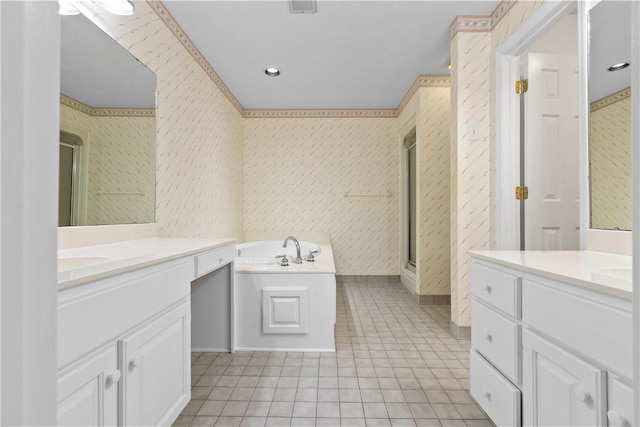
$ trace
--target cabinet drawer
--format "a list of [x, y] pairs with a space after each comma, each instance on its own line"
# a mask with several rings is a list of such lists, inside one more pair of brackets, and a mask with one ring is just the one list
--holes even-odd
[[195, 277], [198, 278], [227, 264], [235, 260], [236, 254], [236, 249], [234, 244], [216, 249], [206, 253], [195, 256]]
[[472, 348], [480, 353], [515, 384], [520, 384], [520, 350], [521, 334], [519, 325], [493, 310], [476, 301], [472, 301]]
[[480, 356], [475, 351], [471, 351], [470, 356], [470, 393], [497, 426], [521, 426], [521, 392]]
[[627, 378], [633, 378], [632, 351], [632, 318], [631, 303], [580, 289], [572, 290], [572, 286], [553, 282], [524, 280], [523, 285], [523, 322], [568, 347], [588, 356]]
[[190, 282], [193, 276], [192, 264], [186, 260], [178, 260], [160, 265], [146, 268], [116, 277], [105, 279], [83, 286], [58, 292], [58, 364], [60, 368], [127, 331], [158, 313], [183, 299], [188, 298], [190, 291]]
[[474, 296], [510, 316], [516, 319], [520, 319], [520, 298], [521, 278], [516, 276], [481, 264], [476, 261], [472, 261], [471, 266], [471, 292]]

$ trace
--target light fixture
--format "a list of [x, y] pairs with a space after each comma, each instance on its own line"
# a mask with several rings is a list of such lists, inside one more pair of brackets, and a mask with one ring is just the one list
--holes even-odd
[[59, 0], [59, 9], [58, 13], [61, 15], [68, 16], [74, 16], [79, 14], [80, 12], [67, 0]]
[[451, 63], [449, 62], [447, 66], [448, 69], [451, 70]]
[[618, 71], [628, 67], [630, 64], [627, 62], [623, 62], [612, 65], [608, 69], [608, 71], [614, 72], [612, 71]]
[[[91, 0], [97, 5], [106, 11], [112, 14], [126, 16], [134, 14], [134, 6], [132, 2], [128, 0]], [[79, 11], [74, 7], [71, 1], [67, 0], [58, 0], [59, 4], [59, 15], [78, 15]]]
[[276, 68], [274, 67], [270, 67], [265, 69], [265, 74], [268, 76], [272, 77], [276, 77], [280, 75], [280, 71]]

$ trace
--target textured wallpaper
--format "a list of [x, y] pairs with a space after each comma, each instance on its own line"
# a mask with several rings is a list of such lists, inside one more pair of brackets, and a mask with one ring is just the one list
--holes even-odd
[[146, 2], [136, 2], [136, 14], [130, 17], [116, 16], [104, 13], [90, 15], [94, 21], [157, 75], [157, 95], [156, 188], [156, 218], [161, 236], [184, 237], [208, 237], [242, 233], [243, 227], [243, 133], [243, 117], [223, 92]]
[[419, 294], [424, 295], [450, 295], [451, 289], [450, 264], [449, 191], [449, 152], [450, 124], [449, 119], [450, 97], [450, 87], [423, 87], [418, 90], [419, 104], [417, 120], [417, 154], [419, 158], [420, 183], [419, 206]]
[[[452, 320], [459, 326], [470, 326], [470, 281], [469, 272], [470, 258], [467, 252], [473, 250], [490, 249], [491, 239], [491, 230], [490, 127], [490, 106], [491, 92], [490, 69], [492, 60], [490, 45], [491, 34], [487, 32], [457, 32], [452, 41], [452, 68], [456, 68], [452, 75], [452, 85], [456, 88], [451, 98], [452, 112], [451, 124], [453, 131], [451, 141], [451, 242]], [[478, 135], [476, 140], [469, 140], [468, 129], [470, 123], [478, 126]]]
[[[399, 164], [399, 138], [395, 119], [381, 118], [269, 118], [265, 119], [245, 119], [244, 206], [245, 232], [293, 231], [307, 231], [330, 232], [338, 274], [353, 275], [383, 275], [398, 274], [399, 256], [399, 210], [398, 206]], [[382, 194], [391, 193], [390, 197], [344, 197], [345, 192], [356, 194]]]
[[155, 222], [155, 117], [93, 116], [61, 104], [61, 123], [86, 132], [88, 140], [84, 141], [87, 152], [86, 213], [85, 225], [144, 223]]
[[590, 112], [590, 167], [591, 189], [591, 227], [596, 229], [631, 230], [632, 218], [631, 113], [631, 98], [627, 97]]

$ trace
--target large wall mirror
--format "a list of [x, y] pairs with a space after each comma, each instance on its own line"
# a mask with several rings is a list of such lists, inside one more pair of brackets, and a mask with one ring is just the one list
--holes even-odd
[[155, 108], [156, 76], [125, 49], [81, 14], [74, 16], [61, 16], [61, 94], [60, 117], [60, 177], [59, 226], [148, 223], [155, 221], [155, 145], [156, 129]]
[[590, 108], [589, 129], [590, 194], [591, 198], [590, 227], [594, 229], [619, 230], [631, 230], [632, 218], [632, 175], [631, 152], [631, 97], [630, 80], [631, 34], [631, 1], [601, 1], [588, 12], [589, 43], [589, 76], [588, 87]]

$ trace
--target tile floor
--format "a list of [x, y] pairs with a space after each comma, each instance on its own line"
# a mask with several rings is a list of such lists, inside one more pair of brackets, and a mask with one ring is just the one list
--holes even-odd
[[492, 425], [468, 395], [469, 381], [468, 360], [469, 342], [454, 340], [448, 333], [449, 306], [418, 306], [400, 283], [351, 283], [338, 284], [337, 300], [336, 353], [239, 352], [235, 354], [221, 353], [192, 353], [192, 399], [174, 424], [181, 426], [484, 426]]

